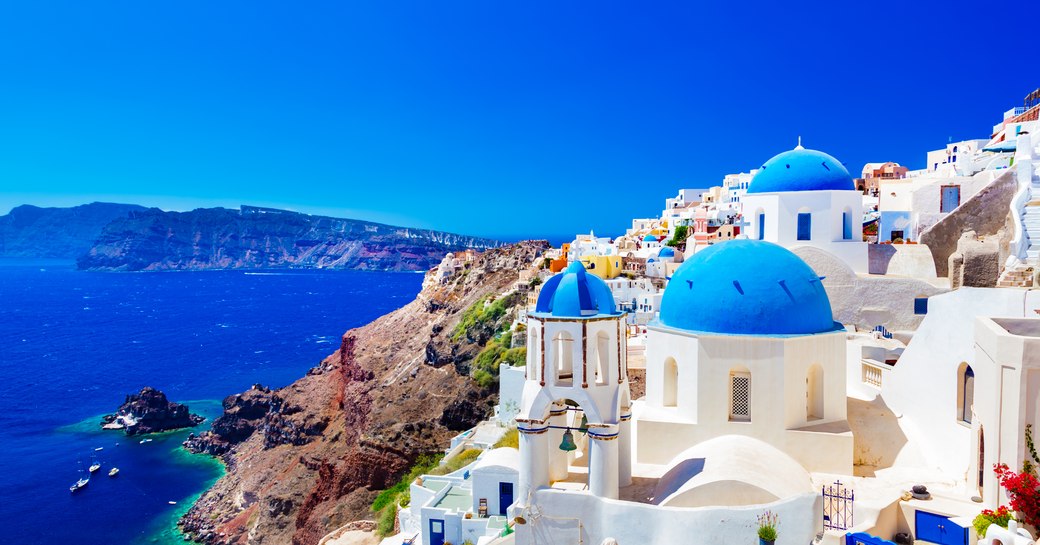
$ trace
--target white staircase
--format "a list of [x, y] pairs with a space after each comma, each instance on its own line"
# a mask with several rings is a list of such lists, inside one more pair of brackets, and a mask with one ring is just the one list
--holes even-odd
[[1035, 264], [1040, 258], [1040, 197], [1040, 185], [1037, 185], [1037, 180], [1035, 176], [1033, 182], [1031, 189], [1031, 199], [1026, 205], [1022, 218], [1022, 222], [1028, 239], [1027, 258], [1028, 263]]

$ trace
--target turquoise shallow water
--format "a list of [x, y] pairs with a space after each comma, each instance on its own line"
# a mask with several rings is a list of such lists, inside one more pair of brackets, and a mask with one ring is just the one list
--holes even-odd
[[[0, 468], [0, 488], [3, 500], [0, 518], [6, 542], [25, 544], [73, 543], [94, 544], [184, 543], [173, 524], [207, 486], [222, 474], [222, 465], [212, 458], [188, 454], [180, 446], [188, 430], [159, 434], [145, 444], [116, 432], [102, 432], [97, 425], [99, 416], [118, 407], [125, 395], [146, 385], [156, 387], [210, 419], [220, 413], [220, 399], [259, 383], [279, 387], [296, 379], [337, 347], [341, 333], [412, 301], [421, 284], [421, 274], [305, 271], [270, 274], [249, 274], [238, 271], [124, 274], [76, 272], [67, 264], [0, 261]], [[77, 478], [78, 461], [86, 464], [97, 447], [103, 470], [94, 475], [88, 488], [72, 496], [67, 489]], [[113, 464], [122, 470], [116, 479], [105, 475]]]

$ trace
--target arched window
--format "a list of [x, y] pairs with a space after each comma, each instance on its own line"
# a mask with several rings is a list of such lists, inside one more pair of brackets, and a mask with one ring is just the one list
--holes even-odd
[[843, 240], [852, 240], [853, 236], [853, 216], [851, 211], [847, 206], [844, 211], [842, 216], [843, 222]]
[[806, 381], [807, 397], [807, 420], [816, 420], [824, 418], [824, 391], [823, 370], [820, 365], [816, 364], [811, 366], [808, 372]]
[[605, 385], [608, 381], [610, 367], [610, 356], [611, 352], [610, 347], [611, 343], [607, 333], [600, 331], [597, 336], [597, 352], [595, 376], [595, 384], [600, 385]]
[[556, 384], [561, 385], [569, 386], [570, 382], [573, 377], [573, 339], [569, 333], [564, 331], [557, 334], [553, 339], [553, 354], [554, 367], [556, 374]]
[[729, 391], [730, 395], [729, 412], [729, 420], [747, 422], [751, 421], [751, 374], [747, 369], [740, 368], [732, 370], [729, 375]]
[[677, 362], [674, 358], [668, 357], [664, 363], [663, 376], [663, 386], [662, 405], [668, 407], [673, 407], [677, 406], [678, 374]]
[[529, 356], [525, 371], [527, 380], [541, 380], [541, 377], [538, 376], [541, 370], [541, 354], [545, 347], [540, 344], [540, 337], [538, 329], [531, 327], [529, 330], [529, 344], [530, 348], [527, 352]]
[[972, 409], [974, 398], [974, 373], [972, 368], [965, 363], [961, 363], [958, 369], [957, 400], [957, 420], [968, 424], [972, 424]]

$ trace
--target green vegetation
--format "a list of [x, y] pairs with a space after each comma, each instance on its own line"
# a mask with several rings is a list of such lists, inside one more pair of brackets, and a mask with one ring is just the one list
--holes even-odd
[[462, 317], [453, 330], [451, 336], [452, 341], [458, 342], [464, 337], [471, 340], [476, 340], [472, 333], [483, 328], [493, 327], [497, 321], [504, 317], [508, 311], [520, 301], [521, 295], [517, 293], [511, 293], [510, 295], [494, 300], [489, 304], [484, 304], [491, 298], [484, 298], [477, 301], [464, 311]]
[[507, 348], [512, 337], [507, 333], [502, 340], [490, 340], [482, 351], [475, 358], [473, 366], [473, 378], [482, 388], [489, 388], [497, 384], [500, 366], [505, 362], [512, 366], [524, 366], [526, 362], [526, 347]]
[[483, 451], [480, 449], [466, 449], [445, 461], [445, 463], [434, 468], [426, 473], [432, 475], [445, 475], [458, 470], [473, 462]]
[[539, 285], [543, 282], [541, 278], [537, 276], [536, 276], [528, 283], [529, 287], [533, 289]]
[[1011, 511], [1005, 506], [999, 506], [996, 511], [985, 509], [973, 519], [973, 526], [979, 538], [983, 538], [990, 525], [995, 524], [1006, 529], [1008, 525], [1009, 521], [1013, 519]]
[[684, 225], [676, 227], [675, 231], [672, 238], [666, 243], [667, 246], [674, 247], [678, 246], [686, 241], [688, 232], [688, 227]]
[[372, 503], [371, 511], [376, 514], [377, 525], [376, 534], [383, 538], [392, 535], [395, 527], [398, 506], [406, 507], [410, 501], [410, 486], [420, 475], [445, 475], [458, 470], [473, 462], [483, 451], [479, 449], [466, 449], [440, 464], [444, 455], [424, 455], [419, 458], [409, 471], [394, 485], [380, 492]]
[[438, 467], [443, 454], [420, 456], [408, 473], [403, 476], [397, 483], [379, 493], [373, 502], [371, 509], [373, 513], [377, 513], [377, 532], [382, 538], [393, 534], [398, 504], [407, 504], [410, 500], [410, 484], [422, 474], [428, 474]]
[[511, 428], [494, 444], [493, 448], [499, 448], [506, 447], [519, 448], [519, 439], [518, 430], [515, 428]]

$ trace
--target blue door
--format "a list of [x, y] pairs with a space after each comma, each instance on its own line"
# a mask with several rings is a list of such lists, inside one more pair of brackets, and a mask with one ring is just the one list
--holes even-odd
[[513, 502], [513, 483], [509, 482], [500, 482], [499, 513], [501, 515], [506, 515], [506, 510]]
[[926, 541], [941, 545], [967, 545], [968, 541], [967, 529], [950, 522], [949, 517], [923, 511], [916, 511], [915, 518], [915, 540]]
[[811, 240], [811, 213], [799, 213], [797, 217], [797, 240]]
[[959, 206], [960, 202], [960, 186], [941, 186], [941, 207], [940, 212], [945, 213], [951, 212]]
[[444, 529], [444, 524], [443, 520], [430, 519], [430, 545], [444, 545], [445, 540]]
[[758, 214], [758, 240], [764, 240], [765, 222], [765, 214]]

